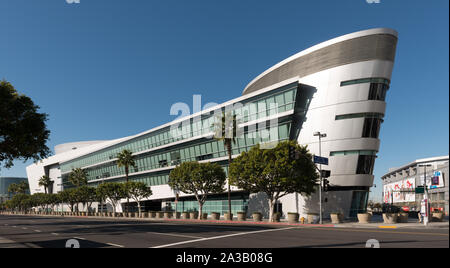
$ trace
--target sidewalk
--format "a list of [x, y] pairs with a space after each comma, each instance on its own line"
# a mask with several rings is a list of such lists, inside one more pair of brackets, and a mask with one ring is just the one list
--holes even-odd
[[180, 219], [168, 218], [170, 219], [162, 218], [158, 218], [112, 217], [88, 216], [77, 216], [45, 215], [14, 215], [17, 216], [52, 217], [56, 217], [94, 219], [101, 219], [119, 221], [144, 221], [175, 222], [193, 224], [202, 224], [209, 223], [235, 225], [257, 225], [280, 226], [316, 227], [329, 228], [349, 228], [394, 229], [400, 228], [419, 229], [449, 229], [449, 222], [447, 217], [443, 222], [430, 222], [428, 226], [424, 226], [424, 223], [419, 223], [417, 219], [409, 219], [408, 223], [384, 224], [382, 218], [374, 216], [371, 223], [365, 224], [358, 223], [357, 220], [353, 221], [346, 221], [340, 224], [334, 224], [328, 219], [324, 219], [323, 224], [314, 224], [288, 223], [287, 220], [283, 219], [279, 222], [269, 222], [267, 218], [259, 222], [255, 222], [248, 218], [246, 221], [237, 221], [235, 218], [233, 221], [219, 220], [214, 220], [210, 219], [206, 220]]

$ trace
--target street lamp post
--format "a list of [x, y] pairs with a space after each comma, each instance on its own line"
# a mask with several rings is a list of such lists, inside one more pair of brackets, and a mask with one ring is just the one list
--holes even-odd
[[427, 226], [429, 222], [429, 213], [430, 211], [429, 206], [428, 191], [426, 179], [426, 167], [430, 167], [433, 165], [429, 164], [423, 164], [421, 165], [417, 165], [420, 167], [424, 167], [424, 180], [423, 184], [424, 188], [424, 199], [426, 200], [425, 211], [424, 221], [424, 225]]
[[[320, 174], [319, 189], [319, 208], [320, 212], [319, 214], [320, 224], [323, 224], [322, 209], [322, 173], [321, 164], [319, 164], [319, 169], [320, 171], [319, 176]], [[312, 135], [320, 137], [319, 138], [319, 155], [321, 158], [321, 138], [324, 138], [328, 136], [324, 133], [318, 132], [316, 132]]]

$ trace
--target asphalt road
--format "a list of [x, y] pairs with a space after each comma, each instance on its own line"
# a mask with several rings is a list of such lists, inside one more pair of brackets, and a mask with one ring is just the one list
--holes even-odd
[[376, 239], [380, 244], [380, 248], [433, 248], [438, 247], [449, 248], [449, 228], [439, 229], [375, 229], [319, 227], [280, 226], [245, 224], [224, 224], [181, 222], [147, 221], [59, 217], [10, 216], [0, 215], [0, 248], [12, 247], [35, 248], [64, 248], [69, 239], [74, 239], [79, 243], [81, 248], [259, 248], [263, 249], [280, 248], [364, 248], [368, 239]]

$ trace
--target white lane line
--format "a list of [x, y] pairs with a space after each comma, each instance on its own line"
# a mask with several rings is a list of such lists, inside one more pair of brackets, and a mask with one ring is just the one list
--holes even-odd
[[56, 236], [60, 234], [57, 233], [51, 233], [51, 234]]
[[43, 231], [38, 230], [34, 230], [34, 231], [39, 233]]
[[74, 237], [75, 239], [82, 240], [86, 240], [88, 239], [78, 237]]
[[260, 233], [266, 232], [279, 231], [297, 228], [299, 227], [289, 227], [287, 228], [272, 229], [266, 230], [262, 230], [249, 232], [237, 233], [226, 235], [219, 236], [206, 238], [199, 239], [186, 241], [175, 243], [163, 245], [152, 247], [150, 248], [164, 248], [173, 246], [186, 244], [198, 242], [211, 240], [225, 238], [236, 236], [246, 235]]
[[27, 230], [29, 228], [23, 227], [22, 228], [22, 229]]
[[105, 243], [108, 245], [116, 247], [120, 247], [122, 248], [125, 246], [111, 243]]
[[187, 235], [173, 234], [166, 233], [152, 232], [148, 232], [146, 233], [153, 234], [162, 235], [171, 236], [180, 237], [189, 238], [202, 239], [205, 237], [191, 236]]

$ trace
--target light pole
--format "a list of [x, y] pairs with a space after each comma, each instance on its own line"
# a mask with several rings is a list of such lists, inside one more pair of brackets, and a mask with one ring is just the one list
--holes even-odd
[[[320, 171], [319, 176], [320, 174], [319, 189], [319, 208], [320, 212], [319, 214], [320, 224], [323, 224], [322, 211], [322, 173], [321, 164], [319, 164], [319, 169]], [[321, 139], [327, 137], [326, 133], [316, 132], [312, 135], [320, 137], [319, 138], [319, 157], [321, 157]]]
[[418, 167], [424, 167], [424, 180], [423, 184], [424, 188], [424, 198], [426, 201], [425, 208], [424, 225], [427, 226], [429, 221], [429, 211], [430, 213], [429, 205], [428, 192], [426, 178], [426, 167], [430, 167], [433, 165], [429, 164], [420, 164], [422, 165], [418, 165]]

